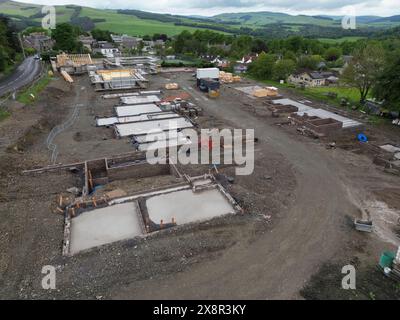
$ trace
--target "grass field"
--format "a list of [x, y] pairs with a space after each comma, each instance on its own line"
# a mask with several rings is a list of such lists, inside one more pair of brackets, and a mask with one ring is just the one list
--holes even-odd
[[[262, 80], [262, 82], [268, 85], [272, 85], [279, 88], [285, 88], [296, 92], [306, 97], [340, 106], [341, 101], [342, 97], [346, 99], [351, 103], [349, 104], [358, 105], [360, 100], [360, 94], [358, 89], [353, 87], [338, 86], [336, 87], [317, 87], [311, 88], [309, 87], [304, 89], [297, 88], [292, 85], [286, 83], [281, 85], [279, 82], [270, 80]], [[336, 98], [330, 97], [328, 95], [329, 92], [338, 94]]]
[[[280, 88], [291, 90], [305, 97], [318, 101], [324, 102], [336, 106], [336, 107], [350, 109], [349, 107], [345, 107], [341, 105], [341, 99], [346, 98], [350, 103], [350, 107], [355, 105], [361, 108], [358, 110], [363, 110], [359, 102], [360, 98], [360, 94], [357, 88], [347, 87], [329, 87], [307, 88], [304, 90], [296, 88], [291, 85], [287, 84], [280, 84], [279, 82], [270, 80], [261, 80], [260, 82]], [[368, 121], [370, 124], [378, 126], [386, 123], [390, 123], [391, 120], [386, 118], [374, 115], [368, 115]], [[337, 97], [333, 98], [326, 96], [330, 92], [337, 93]], [[252, 79], [252, 77], [246, 76]]]
[[310, 16], [300, 15], [290, 15], [282, 13], [266, 12], [249, 12], [247, 13], [232, 13], [222, 14], [215, 16], [219, 20], [228, 22], [230, 21], [235, 22], [239, 22], [243, 25], [248, 26], [260, 26], [268, 24], [278, 23], [291, 24], [312, 24], [322, 26], [331, 26], [336, 24], [336, 22], [332, 20], [319, 18]]
[[4, 120], [5, 119], [10, 116], [10, 113], [7, 111], [0, 109], [0, 121]]
[[38, 10], [39, 6], [35, 5], [26, 4], [13, 2], [6, 2], [4, 3], [0, 3], [0, 13], [8, 15], [17, 15], [21, 16], [28, 17], [38, 12]]
[[31, 94], [33, 94], [36, 100], [42, 90], [48, 85], [51, 80], [51, 76], [45, 76], [42, 78], [32, 86], [19, 94], [18, 93], [17, 100], [21, 103], [22, 103], [26, 105], [30, 104], [34, 102], [34, 100], [31, 96]]
[[193, 66], [201, 62], [201, 60], [200, 59], [192, 60], [175, 59], [173, 60], [164, 60], [165, 63], [170, 64], [177, 64], [181, 63], [186, 66]]
[[[177, 26], [173, 23], [167, 22], [161, 22], [156, 20], [140, 19], [133, 15], [127, 15], [118, 13], [116, 10], [103, 10], [85, 7], [82, 7], [79, 17], [88, 17], [92, 19], [105, 19], [105, 22], [96, 23], [96, 27], [116, 33], [140, 36], [149, 35], [156, 33], [164, 33], [170, 36], [176, 35], [184, 30], [193, 31], [198, 29], [193, 27], [183, 26]], [[25, 4], [14, 2], [5, 2], [0, 4], [0, 12], [9, 15], [28, 17], [41, 11], [41, 6], [37, 5]], [[56, 23], [69, 22], [74, 11], [74, 9], [66, 6], [56, 6]], [[190, 19], [183, 18], [182, 21], [191, 22]], [[33, 21], [40, 22], [41, 18], [37, 18]]]
[[[303, 91], [306, 94], [310, 96], [329, 101], [335, 100], [338, 104], [342, 98], [348, 99], [350, 103], [358, 104], [360, 100], [360, 93], [357, 88], [347, 87], [342, 87], [326, 87], [308, 88]], [[326, 95], [331, 92], [336, 93], [338, 98], [331, 98]]]
[[[211, 18], [215, 22], [209, 20], [203, 23], [188, 17], [180, 17], [180, 22], [189, 23], [212, 25], [211, 30], [216, 26], [231, 29], [236, 29], [243, 26], [255, 29], [264, 27], [270, 24], [281, 24], [288, 28], [294, 32], [298, 32], [302, 26], [313, 25], [324, 27], [339, 27], [340, 22], [316, 16], [311, 16], [299, 15], [295, 16], [282, 13], [266, 12], [251, 12], [247, 13], [231, 13], [218, 15]], [[117, 10], [99, 9], [90, 8], [82, 6], [79, 16], [94, 19], [105, 19], [106, 21], [96, 23], [96, 27], [109, 30], [116, 33], [142, 36], [157, 33], [164, 33], [170, 36], [176, 35], [184, 30], [194, 31], [200, 28], [185, 26], [175, 25], [174, 22], [164, 22], [156, 20], [158, 18], [150, 17], [155, 20], [139, 18], [133, 15], [119, 14]], [[31, 19], [36, 22], [40, 22], [42, 18], [28, 18], [33, 15], [41, 12], [42, 5], [27, 4], [11, 1], [0, 2], [0, 13], [13, 16], [13, 19], [19, 20], [22, 17]], [[71, 18], [77, 7], [59, 5], [55, 6], [56, 10], [56, 23], [70, 22]], [[339, 39], [320, 39], [326, 42], [356, 41], [358, 37], [348, 37]], [[381, 23], [390, 26], [390, 22]]]
[[83, 8], [81, 12], [80, 16], [87, 16], [93, 19], [105, 19], [106, 22], [95, 23], [98, 28], [109, 30], [116, 33], [124, 33], [130, 35], [148, 35], [156, 33], [164, 33], [172, 36], [177, 34], [184, 30], [190, 30], [188, 31], [197, 30], [194, 28], [182, 26], [177, 26], [172, 23], [165, 23], [160, 21], [140, 19], [132, 15], [120, 14], [111, 10], [99, 10], [88, 8]]
[[364, 39], [364, 37], [350, 36], [346, 37], [344, 37], [336, 39], [324, 38], [319, 38], [318, 40], [322, 42], [332, 44], [341, 43], [345, 41], [354, 42], [359, 40]]

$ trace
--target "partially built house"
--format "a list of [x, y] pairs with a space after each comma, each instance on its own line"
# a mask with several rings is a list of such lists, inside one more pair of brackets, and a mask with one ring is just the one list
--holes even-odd
[[98, 70], [89, 72], [89, 76], [92, 83], [95, 87], [95, 90], [98, 91], [134, 89], [143, 89], [147, 87], [148, 81], [137, 69], [113, 69], [111, 70]]
[[362, 123], [336, 113], [322, 109], [312, 107], [302, 103], [288, 99], [276, 99], [266, 104], [273, 115], [288, 115], [289, 119], [295, 124], [303, 127], [318, 136], [328, 136], [337, 133], [343, 129], [351, 131], [354, 130], [360, 130], [362, 127]]
[[88, 66], [93, 65], [94, 61], [91, 58], [90, 54], [67, 54], [63, 53], [56, 56], [56, 62], [55, 60], [56, 68], [60, 71], [64, 71], [70, 74], [85, 74], [88, 70]]
[[138, 69], [143, 74], [156, 74], [160, 72], [160, 61], [156, 57], [148, 56], [129, 56], [125, 57], [117, 57], [104, 59], [104, 67], [126, 67]]
[[216, 180], [212, 174], [198, 177], [191, 177], [185, 176], [173, 184], [154, 189], [139, 192], [105, 201], [94, 205], [83, 207], [78, 203], [68, 207], [65, 214], [65, 222], [63, 254], [69, 256], [100, 246], [119, 241], [145, 237], [155, 232], [185, 224], [203, 221], [229, 214], [242, 212], [241, 208], [229, 194]]
[[234, 199], [211, 173], [195, 177], [190, 177], [181, 173], [174, 164], [170, 162], [167, 154], [164, 162], [153, 164], [147, 162], [145, 152], [134, 152], [116, 156], [63, 165], [52, 166], [26, 171], [25, 174], [59, 174], [59, 170], [64, 170], [80, 177], [74, 194], [68, 193], [62, 193], [57, 198], [57, 205], [56, 212], [64, 213], [64, 232], [63, 255], [70, 256], [101, 246], [120, 241], [146, 237], [156, 232], [186, 224], [199, 222], [230, 214], [242, 213], [243, 211]]

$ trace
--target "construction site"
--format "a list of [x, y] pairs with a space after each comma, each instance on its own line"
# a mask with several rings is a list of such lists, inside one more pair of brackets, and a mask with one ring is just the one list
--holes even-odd
[[[352, 263], [358, 266], [362, 288], [357, 294], [364, 299], [371, 289], [383, 299], [400, 293], [395, 290], [399, 275], [400, 217], [400, 133], [372, 127], [363, 115], [306, 99], [283, 89], [265, 85], [216, 69], [161, 68], [156, 59], [132, 57], [96, 60], [87, 55], [62, 55], [51, 61], [55, 76], [38, 100], [29, 109], [12, 101], [16, 116], [1, 123], [0, 155], [3, 164], [0, 174], [0, 211], [4, 218], [1, 223], [0, 266], [2, 281], [0, 295], [14, 298], [99, 299], [297, 299], [313, 297], [319, 292], [331, 298], [351, 293], [338, 291], [336, 284], [321, 285], [320, 277], [340, 277], [340, 266]], [[164, 133], [167, 147], [180, 149], [193, 144], [188, 132], [212, 129], [254, 129], [254, 172], [249, 175], [235, 175], [239, 163], [181, 164], [166, 151], [162, 162], [153, 164], [146, 153], [154, 148], [150, 134]], [[57, 290], [47, 291], [41, 289], [39, 280], [42, 265], [55, 265], [57, 272]], [[197, 147], [211, 151], [217, 147], [224, 155], [233, 145], [217, 145], [201, 139]], [[247, 144], [245, 136], [239, 138]]]

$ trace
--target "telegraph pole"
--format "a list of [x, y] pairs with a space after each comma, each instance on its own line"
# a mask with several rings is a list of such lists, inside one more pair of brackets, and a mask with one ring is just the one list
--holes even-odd
[[25, 51], [24, 48], [23, 43], [21, 39], [20, 34], [21, 33], [17, 32], [17, 36], [21, 47], [24, 59], [26, 59]]

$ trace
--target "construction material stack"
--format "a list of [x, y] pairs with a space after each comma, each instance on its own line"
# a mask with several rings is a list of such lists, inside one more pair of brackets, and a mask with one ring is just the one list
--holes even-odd
[[253, 96], [258, 97], [274, 97], [278, 96], [278, 89], [274, 87], [266, 87], [264, 88], [260, 88], [253, 91]]
[[179, 89], [179, 84], [177, 83], [168, 83], [165, 85], [165, 89], [170, 90], [175, 90]]
[[241, 77], [236, 75], [234, 75], [231, 73], [226, 72], [222, 71], [220, 71], [220, 82], [223, 83], [230, 83], [239, 82], [241, 81]]

